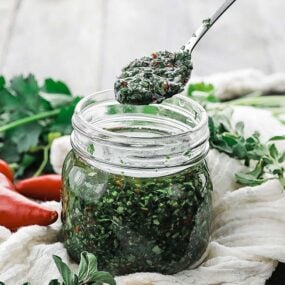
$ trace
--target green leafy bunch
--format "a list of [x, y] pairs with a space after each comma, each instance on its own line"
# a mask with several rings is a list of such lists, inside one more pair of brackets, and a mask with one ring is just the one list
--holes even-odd
[[271, 179], [278, 179], [285, 189], [285, 180], [284, 176], [285, 168], [285, 152], [279, 151], [274, 142], [285, 139], [285, 135], [275, 136], [263, 143], [258, 132], [253, 133], [251, 136], [245, 137], [244, 132], [244, 123], [241, 121], [233, 125], [231, 118], [233, 109], [231, 107], [238, 105], [242, 105], [257, 106], [266, 108], [266, 102], [271, 102], [268, 108], [275, 107], [270, 100], [269, 96], [260, 97], [256, 95], [251, 94], [248, 98], [235, 100], [226, 102], [222, 102], [215, 94], [215, 90], [214, 85], [201, 83], [189, 85], [188, 92], [188, 96], [202, 104], [206, 109], [209, 115], [210, 143], [211, 147], [236, 159], [244, 161], [245, 166], [249, 167], [248, 172], [240, 172], [235, 174], [236, 180], [239, 184], [251, 186], [259, 185]]
[[[57, 279], [54, 279], [49, 282], [49, 285], [104, 285], [102, 284], [117, 285], [115, 280], [110, 273], [102, 271], [98, 271], [98, 265], [96, 256], [90, 253], [86, 252], [82, 252], [79, 267], [77, 274], [73, 273], [66, 263], [65, 264], [59, 256], [53, 255], [53, 258], [59, 272], [60, 272], [63, 282], [61, 282]], [[31, 285], [31, 283], [27, 282], [22, 285]], [[5, 285], [4, 283], [0, 281], [0, 285]]]
[[53, 140], [57, 137], [71, 133], [71, 118], [76, 104], [80, 99], [77, 97], [73, 97], [67, 85], [60, 81], [56, 81], [50, 78], [44, 80], [41, 85], [32, 74], [25, 77], [23, 75], [14, 77], [11, 81], [7, 82], [3, 76], [0, 76], [0, 158], [5, 160], [11, 164], [16, 172], [16, 177], [21, 177], [28, 172], [37, 175], [50, 170], [48, 158], [49, 149]]
[[285, 136], [275, 136], [271, 138], [263, 144], [260, 139], [260, 134], [256, 132], [246, 138], [244, 135], [244, 122], [239, 122], [233, 126], [228, 115], [221, 113], [216, 113], [209, 117], [210, 141], [211, 147], [225, 153], [231, 157], [244, 161], [245, 165], [250, 167], [252, 163], [254, 165], [253, 169], [246, 172], [239, 172], [235, 174], [236, 180], [239, 184], [251, 186], [259, 185], [271, 179], [279, 179], [285, 189], [284, 170], [285, 152], [279, 151], [273, 142], [279, 140], [284, 140]]

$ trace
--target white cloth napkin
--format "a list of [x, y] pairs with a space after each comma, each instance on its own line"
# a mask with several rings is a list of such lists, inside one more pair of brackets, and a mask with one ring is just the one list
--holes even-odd
[[[202, 263], [197, 268], [183, 271], [175, 275], [171, 276], [154, 273], [138, 273], [116, 278], [118, 285], [211, 285], [224, 284], [235, 285], [255, 285], [264, 284], [271, 275], [279, 261], [285, 262], [285, 193], [277, 179], [256, 187], [243, 187], [239, 188], [234, 179], [234, 174], [244, 167], [241, 163], [215, 150], [210, 150], [207, 159], [214, 187], [213, 198], [214, 216], [212, 238]], [[48, 284], [49, 280], [60, 277], [52, 260], [52, 254], [59, 255], [73, 267], [78, 267], [69, 258], [63, 246], [57, 239], [60, 221], [49, 227], [33, 226], [22, 228], [13, 234], [8, 230], [0, 226], [0, 280], [9, 285], [20, 285], [28, 280], [33, 285], [43, 285]], [[241, 120], [245, 122], [245, 133], [250, 134], [256, 130], [260, 131], [264, 140], [274, 135], [285, 135], [285, 127], [274, 118], [268, 111], [247, 107], [236, 107], [233, 116], [233, 120], [237, 121]], [[59, 152], [64, 156], [70, 148], [68, 137], [57, 142], [53, 147], [52, 155], [56, 155], [58, 160], [53, 157], [53, 163], [59, 171], [62, 163]], [[55, 202], [44, 203], [54, 209], [60, 210], [60, 204]], [[279, 143], [279, 148], [285, 150], [285, 143]]]
[[253, 92], [258, 91], [265, 93], [285, 93], [285, 73], [276, 73], [268, 75], [265, 74], [259, 70], [253, 69], [247, 69], [243, 70], [235, 70], [230, 72], [213, 74], [213, 75], [205, 77], [199, 77], [191, 78], [191, 82], [199, 82], [203, 81], [209, 83], [211, 83], [215, 86], [217, 95], [223, 99], [228, 99], [248, 94]]

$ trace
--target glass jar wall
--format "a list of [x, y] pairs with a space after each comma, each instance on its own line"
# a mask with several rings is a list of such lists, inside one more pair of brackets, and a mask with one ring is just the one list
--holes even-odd
[[73, 119], [72, 150], [66, 158], [63, 171], [63, 207], [62, 216], [63, 226], [61, 234], [64, 243], [71, 257], [78, 261], [81, 252], [86, 250], [93, 253], [98, 257], [101, 268], [117, 275], [143, 271], [170, 274], [183, 270], [198, 261], [206, 249], [210, 235], [211, 217], [211, 183], [206, 163], [204, 158], [208, 150], [208, 138], [207, 115], [200, 105], [179, 94], [159, 105], [137, 106], [121, 105], [116, 102], [112, 91], [106, 91], [84, 98], [77, 107]]

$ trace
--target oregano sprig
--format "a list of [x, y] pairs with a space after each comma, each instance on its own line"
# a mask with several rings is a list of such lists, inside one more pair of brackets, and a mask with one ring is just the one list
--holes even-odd
[[[243, 160], [246, 166], [250, 167], [250, 171], [244, 172], [239, 172], [235, 174], [237, 182], [243, 185], [253, 186], [261, 184], [272, 179], [279, 179], [279, 180], [285, 189], [285, 182], [284, 175], [285, 167], [284, 163], [285, 159], [285, 152], [279, 151], [273, 141], [281, 140], [285, 140], [285, 136], [276, 136], [271, 138], [263, 144], [260, 139], [260, 135], [257, 131], [248, 137], [245, 137], [243, 132], [244, 126], [244, 122], [239, 122], [233, 126], [229, 117], [223, 113], [217, 113], [209, 116], [210, 142], [211, 147], [227, 154], [231, 157], [241, 160]], [[251, 168], [254, 165], [252, 170]]]
[[250, 186], [259, 185], [271, 179], [278, 179], [285, 189], [285, 180], [284, 176], [285, 168], [285, 152], [278, 150], [274, 142], [280, 140], [285, 140], [285, 135], [275, 136], [271, 138], [266, 142], [262, 142], [258, 132], [254, 132], [251, 136], [245, 137], [244, 132], [244, 122], [239, 122], [234, 125], [231, 120], [232, 110], [231, 105], [246, 105], [246, 104], [265, 108], [267, 103], [269, 108], [275, 107], [277, 95], [273, 104], [270, 96], [261, 96], [261, 94], [252, 94], [244, 98], [231, 101], [223, 102], [215, 95], [215, 90], [214, 85], [202, 83], [196, 83], [189, 86], [187, 95], [200, 103], [205, 107], [209, 115], [210, 143], [211, 147], [232, 157], [239, 160], [243, 160], [245, 165], [250, 169], [246, 172], [240, 172], [235, 174], [236, 180], [239, 184]]
[[[97, 260], [96, 256], [90, 253], [86, 252], [82, 252], [79, 267], [77, 274], [73, 273], [67, 265], [61, 259], [61, 258], [55, 255], [53, 257], [55, 263], [63, 279], [64, 285], [104, 285], [102, 284], [117, 285], [114, 279], [110, 273], [103, 271], [98, 271]], [[54, 285], [50, 283], [49, 285]]]
[[[57, 268], [61, 275], [63, 283], [58, 280], [59, 279], [54, 279], [49, 282], [49, 285], [104, 285], [102, 284], [117, 285], [115, 280], [110, 273], [103, 271], [98, 271], [97, 260], [96, 256], [90, 253], [86, 252], [82, 252], [79, 266], [77, 274], [73, 273], [66, 263], [65, 264], [59, 256], [53, 255], [53, 258]], [[31, 283], [27, 282], [21, 285], [32, 285]], [[6, 284], [0, 281], [0, 285], [4, 285]]]

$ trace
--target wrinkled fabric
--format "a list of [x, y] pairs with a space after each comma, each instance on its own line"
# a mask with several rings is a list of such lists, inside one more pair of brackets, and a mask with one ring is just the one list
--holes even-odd
[[216, 93], [220, 98], [225, 99], [230, 99], [238, 97], [254, 92], [259, 91], [259, 92], [275, 94], [281, 93], [285, 93], [285, 73], [276, 73], [268, 75], [259, 70], [255, 69], [245, 69], [243, 70], [236, 70], [229, 72], [213, 74], [214, 75], [203, 77], [199, 77], [191, 78], [191, 83], [205, 81], [203, 82], [212, 83], [215, 87]]
[[[219, 284], [230, 285], [262, 285], [269, 278], [277, 265], [278, 261], [285, 262], [285, 193], [278, 180], [272, 180], [256, 187], [240, 187], [235, 181], [234, 173], [244, 169], [241, 162], [215, 150], [211, 150], [207, 156], [207, 160], [213, 184], [213, 226], [211, 240], [203, 258], [196, 268], [183, 271], [171, 276], [154, 273], [138, 273], [125, 276], [116, 277], [117, 285], [215, 285]], [[64, 247], [58, 240], [58, 235], [61, 224], [60, 219], [50, 227], [33, 226], [22, 228], [14, 233], [0, 226], [0, 280], [9, 285], [20, 285], [28, 280], [32, 285], [45, 285], [52, 279], [59, 278], [59, 274], [52, 259], [53, 254], [60, 256], [76, 270], [77, 265], [70, 260]], [[273, 135], [285, 135], [285, 127], [276, 120], [268, 111], [247, 107], [238, 107], [234, 109], [233, 118], [234, 123], [241, 120], [245, 122], [245, 134], [250, 135], [256, 130], [260, 131], [262, 140], [265, 141]], [[57, 156], [54, 162], [60, 173], [64, 157], [70, 149], [69, 137], [67, 137], [54, 144], [51, 155]], [[60, 204], [56, 202], [46, 202], [45, 205], [60, 212]], [[278, 148], [285, 150], [284, 142], [278, 142]]]

